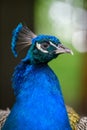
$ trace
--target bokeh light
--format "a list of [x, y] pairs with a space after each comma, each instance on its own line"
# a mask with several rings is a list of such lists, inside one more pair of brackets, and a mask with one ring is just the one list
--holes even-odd
[[[59, 35], [65, 40], [63, 41], [67, 41], [68, 43], [72, 43], [72, 44], [77, 51], [82, 52], [87, 52], [86, 37], [87, 39], [87, 11], [84, 9], [79, 8], [77, 7], [73, 7], [70, 3], [64, 2], [56, 1], [52, 3], [51, 3], [49, 11], [49, 15], [51, 19], [56, 33], [57, 33], [59, 29], [61, 35], [63, 36]], [[72, 42], [69, 42], [70, 41]]]

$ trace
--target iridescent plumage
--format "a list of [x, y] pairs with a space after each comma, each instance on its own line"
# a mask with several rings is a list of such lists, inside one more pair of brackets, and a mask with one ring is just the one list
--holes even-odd
[[[66, 106], [66, 107], [68, 114], [70, 123], [72, 130], [87, 130], [87, 117], [81, 117], [77, 114], [75, 110], [69, 106]], [[6, 110], [0, 110], [0, 130], [1, 130], [1, 129], [5, 122], [7, 118], [10, 113], [10, 110], [8, 109]]]

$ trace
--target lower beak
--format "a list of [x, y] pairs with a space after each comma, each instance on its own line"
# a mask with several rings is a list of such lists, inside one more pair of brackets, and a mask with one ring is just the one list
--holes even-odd
[[73, 54], [72, 50], [71, 50], [67, 48], [61, 44], [59, 44], [57, 48], [57, 50], [55, 50], [55, 53], [58, 54], [68, 53], [73, 55]]

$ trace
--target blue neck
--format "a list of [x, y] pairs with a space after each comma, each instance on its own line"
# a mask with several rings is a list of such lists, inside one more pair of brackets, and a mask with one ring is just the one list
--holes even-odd
[[[59, 82], [56, 76], [47, 64], [39, 65], [29, 65], [23, 62], [17, 66], [15, 72], [13, 76], [13, 86], [16, 97], [16, 102], [7, 121], [7, 126], [8, 130], [10, 130], [10, 128], [14, 130], [18, 129], [19, 130], [23, 129], [22, 128], [26, 130], [71, 130], [67, 115], [66, 109], [64, 103], [63, 97], [61, 92]], [[12, 121], [14, 125], [10, 126], [8, 122]], [[16, 129], [13, 129], [15, 125]], [[23, 121], [22, 119], [23, 117]]]

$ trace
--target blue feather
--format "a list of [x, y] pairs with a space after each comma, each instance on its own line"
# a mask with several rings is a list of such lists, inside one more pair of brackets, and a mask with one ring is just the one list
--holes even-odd
[[21, 22], [19, 25], [18, 23], [18, 26], [13, 30], [12, 37], [11, 48], [13, 53], [16, 58], [18, 55], [16, 51], [16, 44], [18, 39], [18, 35], [21, 30], [23, 26]]
[[39, 41], [41, 42], [46, 41], [51, 41], [57, 45], [59, 42], [60, 44], [59, 38], [58, 40], [55, 36], [45, 35], [41, 34], [43, 35], [38, 35], [38, 37], [37, 37], [33, 39], [32, 38], [32, 43], [34, 43], [35, 45], [36, 41], [40, 42]]

